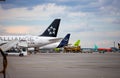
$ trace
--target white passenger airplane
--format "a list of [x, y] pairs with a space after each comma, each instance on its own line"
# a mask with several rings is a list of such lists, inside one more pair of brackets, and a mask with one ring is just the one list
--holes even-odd
[[28, 48], [33, 47], [34, 47], [36, 51], [37, 49], [38, 51], [39, 47], [49, 44], [54, 43], [60, 40], [62, 38], [57, 38], [56, 35], [57, 37], [58, 28], [59, 30], [60, 19], [55, 19], [50, 25], [43, 33], [44, 34], [39, 35], [39, 36], [25, 35], [12, 35], [4, 36], [6, 35], [2, 36], [4, 35], [0, 36], [0, 45], [1, 45], [13, 40], [17, 40], [21, 41], [24, 40], [22, 41], [26, 40], [28, 44]]

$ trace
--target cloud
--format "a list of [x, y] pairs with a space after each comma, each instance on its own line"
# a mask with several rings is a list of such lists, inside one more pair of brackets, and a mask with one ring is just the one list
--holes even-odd
[[108, 6], [104, 7], [104, 6], [100, 8], [101, 12], [101, 13], [105, 15], [105, 14], [108, 15], [106, 14], [111, 15], [119, 16], [120, 14], [120, 9], [117, 8], [113, 6]]
[[26, 8], [28, 7], [20, 8], [14, 8], [5, 10], [5, 9], [0, 8], [0, 16], [1, 16], [0, 20], [37, 20], [40, 19], [38, 20], [43, 19], [47, 19], [57, 14], [60, 15], [58, 14], [63, 14], [64, 10], [65, 12], [66, 7], [62, 6], [57, 6], [57, 5], [53, 3], [48, 3], [50, 4], [45, 4], [32, 7], [32, 9]]
[[120, 18], [118, 19], [114, 19], [112, 22], [115, 24], [120, 24]]
[[[113, 1], [105, 0], [106, 1], [102, 0], [94, 1], [95, 0], [91, 1], [90, 0], [84, 1], [85, 0], [78, 1], [73, 1], [75, 2], [85, 3], [85, 5], [75, 4], [77, 5], [72, 5], [72, 2], [71, 4], [71, 6], [70, 6], [66, 4], [67, 5], [62, 5], [62, 3], [59, 5], [56, 4], [59, 2], [61, 2], [61, 0], [60, 1], [56, 1], [56, 3], [52, 3], [38, 4], [31, 7], [16, 7], [8, 9], [5, 9], [1, 7], [0, 9], [1, 15], [0, 13], [1, 18], [0, 19], [3, 20], [7, 20], [5, 19], [10, 20], [8, 19], [15, 20], [41, 20], [42, 17], [43, 21], [45, 18], [45, 20], [49, 18], [61, 17], [62, 18], [73, 18], [75, 19], [77, 17], [81, 18], [82, 17], [88, 17], [93, 16], [97, 17], [101, 16], [110, 15], [112, 18], [113, 14], [115, 16], [119, 16], [120, 14], [120, 9], [118, 7], [117, 0]], [[72, 1], [64, 1], [67, 2], [71, 2], [74, 0], [70, 0]], [[50, 2], [55, 2], [54, 0]], [[29, 1], [25, 1], [25, 3], [27, 2]], [[21, 2], [24, 3], [24, 1]], [[33, 3], [35, 4], [34, 1]], [[14, 5], [16, 5], [15, 3]], [[116, 3], [117, 5], [115, 5]]]
[[88, 13], [78, 12], [72, 12], [68, 14], [68, 17], [85, 17], [87, 14]]
[[120, 8], [118, 7], [120, 7], [119, 3], [120, 1], [118, 0], [99, 0], [100, 8], [99, 6], [100, 13], [98, 13], [104, 16], [105, 15], [111, 15], [109, 16], [113, 15], [118, 16], [120, 15]]
[[[74, 22], [75, 21], [71, 22], [70, 20], [71, 23], [67, 24], [66, 23], [61, 25], [61, 27], [64, 29], [60, 30], [62, 32], [70, 32], [74, 33], [87, 32], [94, 31], [94, 28], [90, 26], [85, 22], [81, 23], [76, 23], [76, 21]], [[68, 21], [68, 22], [69, 22], [70, 21]], [[63, 28], [63, 27], [64, 27], [65, 28]]]
[[116, 17], [110, 18], [112, 17], [105, 17], [107, 18], [102, 17], [103, 18], [99, 18], [97, 21], [106, 23], [111, 24], [120, 24], [120, 18], [114, 18]]

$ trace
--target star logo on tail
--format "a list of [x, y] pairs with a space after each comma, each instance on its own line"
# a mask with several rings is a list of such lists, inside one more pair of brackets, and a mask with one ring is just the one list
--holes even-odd
[[52, 26], [48, 29], [49, 35], [55, 34], [55, 30], [57, 29], [53, 28], [53, 26]]

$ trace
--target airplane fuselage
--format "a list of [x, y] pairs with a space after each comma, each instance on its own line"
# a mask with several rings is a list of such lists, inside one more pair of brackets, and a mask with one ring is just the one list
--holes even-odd
[[28, 47], [38, 47], [42, 46], [46, 44], [49, 44], [51, 42], [48, 40], [52, 39], [55, 39], [55, 37], [49, 37], [35, 36], [28, 35], [24, 36], [22, 35], [20, 36], [0, 36], [0, 44], [5, 43], [9, 41], [16, 40], [22, 41], [23, 40], [27, 41]]

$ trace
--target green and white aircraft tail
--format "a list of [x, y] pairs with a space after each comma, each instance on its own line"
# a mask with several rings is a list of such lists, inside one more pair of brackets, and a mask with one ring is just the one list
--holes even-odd
[[98, 49], [98, 47], [95, 43], [94, 47], [94, 51], [97, 51]]
[[80, 46], [80, 40], [77, 40], [74, 44], [74, 46]]

